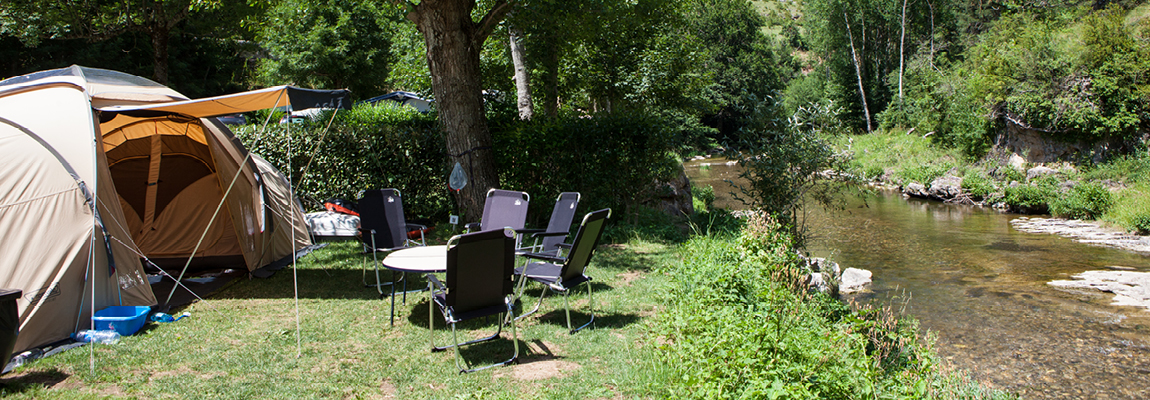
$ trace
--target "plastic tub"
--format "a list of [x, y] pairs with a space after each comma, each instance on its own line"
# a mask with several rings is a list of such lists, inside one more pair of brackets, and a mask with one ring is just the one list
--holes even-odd
[[151, 310], [149, 306], [113, 306], [97, 311], [92, 318], [94, 324], [95, 330], [115, 330], [120, 336], [128, 336], [134, 334], [143, 326], [146, 321], [146, 317]]

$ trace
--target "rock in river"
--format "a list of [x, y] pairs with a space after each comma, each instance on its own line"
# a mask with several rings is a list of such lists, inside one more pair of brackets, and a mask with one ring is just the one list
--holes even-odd
[[1049, 282], [1049, 285], [1062, 288], [1083, 289], [1094, 289], [1115, 294], [1113, 305], [1134, 306], [1150, 309], [1150, 273], [1129, 271], [1087, 271], [1080, 274], [1072, 276], [1076, 280], [1061, 280]]

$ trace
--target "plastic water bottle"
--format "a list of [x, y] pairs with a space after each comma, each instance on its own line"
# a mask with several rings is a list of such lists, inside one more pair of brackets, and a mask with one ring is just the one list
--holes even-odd
[[177, 317], [173, 317], [173, 316], [166, 313], [161, 312], [157, 312], [152, 314], [149, 319], [154, 322], [163, 323], [175, 322], [185, 317], [190, 316], [190, 312], [185, 312], [181, 314]]
[[73, 339], [80, 342], [106, 344], [115, 344], [119, 342], [121, 336], [114, 330], [81, 330], [73, 335]]

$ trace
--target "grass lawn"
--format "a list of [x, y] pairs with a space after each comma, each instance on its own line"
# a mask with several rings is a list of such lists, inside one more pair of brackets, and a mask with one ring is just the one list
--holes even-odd
[[[148, 324], [136, 335], [123, 338], [119, 344], [85, 346], [27, 364], [0, 378], [0, 394], [7, 398], [337, 398], [341, 399], [432, 398], [652, 398], [665, 396], [660, 390], [669, 370], [660, 363], [650, 335], [651, 317], [660, 310], [659, 294], [669, 278], [652, 270], [675, 259], [673, 246], [635, 240], [626, 244], [601, 246], [587, 272], [593, 280], [596, 326], [573, 335], [567, 333], [561, 297], [547, 296], [539, 313], [519, 321], [520, 364], [460, 375], [454, 364], [454, 351], [430, 353], [427, 293], [408, 294], [406, 305], [397, 302], [395, 327], [389, 326], [390, 301], [362, 284], [361, 257], [355, 243], [336, 243], [301, 259], [298, 265], [298, 344], [293, 272], [290, 266], [268, 279], [238, 280], [206, 300], [186, 307], [192, 316], [170, 324]], [[510, 332], [505, 330], [501, 340], [464, 347], [463, 358], [474, 364], [501, 361], [511, 354]], [[493, 331], [495, 324], [481, 321], [465, 324], [461, 336], [480, 337]], [[573, 320], [586, 320], [586, 290], [572, 294]], [[452, 338], [437, 310], [435, 340], [442, 345]], [[539, 286], [528, 286], [527, 296], [539, 296]], [[411, 286], [422, 287], [424, 281], [418, 278]], [[523, 300], [529, 310], [535, 298]]]

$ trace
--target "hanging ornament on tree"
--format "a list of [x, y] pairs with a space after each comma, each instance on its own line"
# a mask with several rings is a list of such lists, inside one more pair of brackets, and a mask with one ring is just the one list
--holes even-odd
[[449, 177], [449, 186], [452, 190], [459, 191], [467, 185], [467, 176], [459, 162], [456, 162]]

